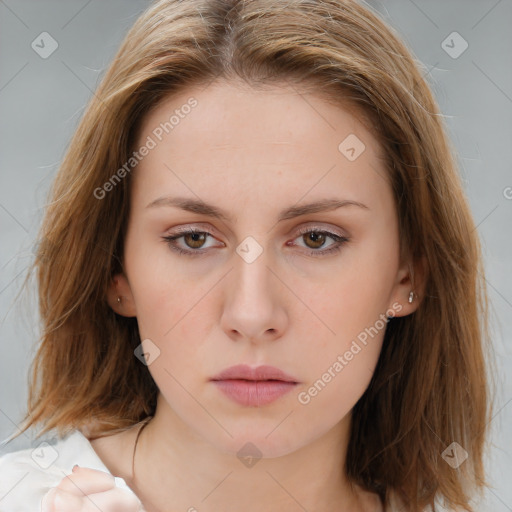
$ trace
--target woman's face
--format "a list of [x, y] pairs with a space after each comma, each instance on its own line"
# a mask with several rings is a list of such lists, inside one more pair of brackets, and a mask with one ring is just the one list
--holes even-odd
[[[159, 404], [172, 423], [226, 452], [237, 453], [250, 441], [266, 458], [293, 452], [325, 435], [347, 427], [351, 409], [367, 388], [378, 359], [388, 316], [406, 316], [416, 306], [407, 302], [411, 288], [407, 262], [399, 262], [398, 219], [378, 143], [355, 117], [315, 96], [299, 94], [287, 85], [259, 91], [218, 80], [205, 88], [192, 88], [170, 97], [144, 119], [137, 145], [140, 161], [133, 173], [131, 210], [125, 245], [125, 275], [118, 275], [109, 293], [111, 304], [121, 314], [137, 317], [150, 372], [160, 391]], [[286, 373], [295, 383], [211, 379], [227, 368], [242, 364], [252, 367], [271, 365]], [[120, 306], [114, 301], [117, 295], [124, 297]]]

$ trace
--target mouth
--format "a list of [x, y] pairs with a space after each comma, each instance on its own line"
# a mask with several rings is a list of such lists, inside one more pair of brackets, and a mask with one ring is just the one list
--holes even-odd
[[298, 380], [276, 367], [265, 365], [254, 367], [244, 364], [240, 364], [227, 368], [212, 378], [213, 381], [230, 380], [242, 380], [258, 382], [263, 381], [276, 381], [298, 383]]
[[243, 406], [256, 407], [267, 405], [275, 401], [286, 394], [299, 384], [298, 380], [279, 369], [271, 366], [266, 365], [253, 368], [247, 365], [238, 365], [226, 369], [211, 379], [214, 384], [221, 391], [230, 399]]

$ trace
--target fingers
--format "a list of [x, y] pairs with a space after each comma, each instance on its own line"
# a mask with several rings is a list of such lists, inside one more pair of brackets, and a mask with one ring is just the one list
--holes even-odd
[[77, 467], [73, 473], [63, 478], [59, 485], [57, 487], [58, 489], [72, 494], [76, 496], [82, 497], [85, 495], [102, 492], [115, 488], [115, 481], [114, 476], [106, 472], [84, 467]]
[[[98, 512], [98, 509], [105, 512], [139, 512], [141, 509], [141, 503], [134, 495], [120, 488], [115, 488], [112, 490], [107, 492], [92, 494], [84, 499], [86, 507], [84, 508], [84, 512]], [[74, 510], [70, 509], [69, 512], [75, 512]], [[86, 499], [90, 497], [90, 501]], [[67, 510], [62, 512], [68, 512]]]
[[95, 493], [80, 497], [76, 496], [75, 494], [64, 491], [57, 487], [51, 489], [49, 493], [43, 498], [42, 505], [42, 512], [98, 512], [99, 509], [103, 512], [140, 512], [142, 508], [140, 501], [134, 496], [123, 489], [115, 488], [105, 492]]
[[82, 510], [82, 499], [70, 493], [60, 490], [56, 487], [51, 489], [43, 498], [41, 512], [65, 512], [73, 510], [79, 512]]

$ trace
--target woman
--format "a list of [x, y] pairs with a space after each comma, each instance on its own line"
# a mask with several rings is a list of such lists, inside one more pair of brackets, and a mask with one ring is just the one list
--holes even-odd
[[[155, 2], [132, 27], [87, 109], [57, 175], [43, 224], [36, 262], [43, 333], [36, 359], [24, 430], [39, 424], [58, 433], [57, 443], [4, 456], [0, 472], [27, 472], [33, 484], [17, 483], [6, 499], [11, 511], [30, 497], [49, 510], [178, 510], [319, 511], [472, 510], [472, 498], [484, 486], [483, 454], [489, 414], [484, 348], [487, 339], [485, 292], [478, 240], [437, 105], [414, 60], [399, 38], [375, 14], [353, 1], [197, 0]], [[27, 465], [38, 457], [46, 463]]]

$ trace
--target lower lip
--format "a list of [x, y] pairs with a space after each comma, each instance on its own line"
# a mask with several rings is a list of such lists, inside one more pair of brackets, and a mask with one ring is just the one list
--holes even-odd
[[240, 404], [246, 406], [262, 406], [273, 402], [293, 389], [297, 384], [293, 382], [277, 381], [258, 381], [236, 380], [220, 380], [218, 381], [213, 381], [219, 388], [224, 393], [231, 399]]

